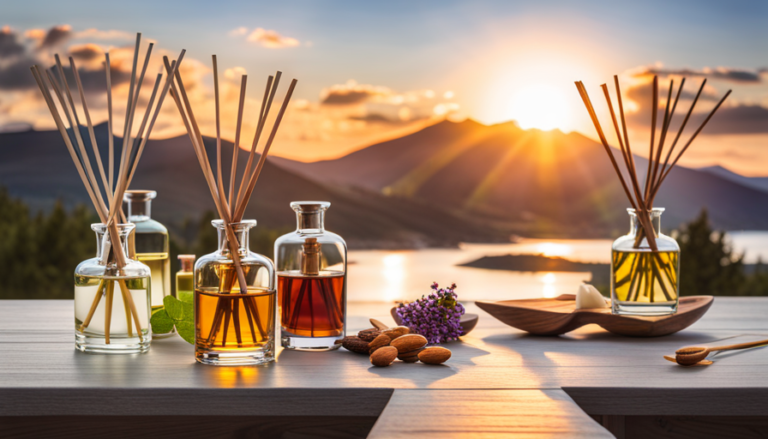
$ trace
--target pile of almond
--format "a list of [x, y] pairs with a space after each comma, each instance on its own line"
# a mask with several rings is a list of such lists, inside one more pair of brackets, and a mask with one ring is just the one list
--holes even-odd
[[426, 347], [428, 339], [418, 334], [411, 334], [409, 327], [401, 326], [388, 328], [379, 322], [372, 319], [372, 323], [378, 327], [360, 331], [357, 336], [348, 336], [340, 341], [343, 347], [353, 352], [370, 355], [370, 361], [374, 366], [383, 367], [388, 366], [398, 359], [406, 363], [414, 363], [418, 361], [427, 364], [441, 365], [451, 357], [451, 350], [441, 347]]

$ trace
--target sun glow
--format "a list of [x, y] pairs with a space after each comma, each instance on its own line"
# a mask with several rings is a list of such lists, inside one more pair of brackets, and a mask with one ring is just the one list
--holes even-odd
[[558, 89], [544, 84], [538, 84], [525, 87], [517, 91], [510, 99], [509, 118], [516, 120], [519, 126], [524, 129], [536, 128], [542, 130], [550, 130], [567, 126], [570, 122], [570, 110], [568, 101]]

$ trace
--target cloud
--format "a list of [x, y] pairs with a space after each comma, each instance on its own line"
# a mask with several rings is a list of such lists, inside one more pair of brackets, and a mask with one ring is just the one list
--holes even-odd
[[73, 38], [82, 39], [105, 40], [128, 40], [126, 41], [134, 40], [136, 36], [135, 34], [119, 30], [100, 30], [95, 28], [91, 28], [83, 31], [76, 32]]
[[320, 103], [327, 105], [347, 105], [360, 103], [377, 96], [386, 96], [391, 94], [390, 90], [386, 88], [369, 85], [365, 85], [357, 84], [355, 81], [351, 80], [346, 83], [329, 87], [322, 90], [320, 96]]
[[[647, 105], [652, 102], [653, 94], [652, 80], [648, 80], [633, 85], [623, 90], [625, 97], [630, 99], [640, 107]], [[687, 78], [680, 96], [680, 102], [678, 105], [678, 111], [683, 101], [692, 101], [695, 97], [701, 85], [701, 80], [695, 80]], [[717, 101], [722, 97], [712, 85], [706, 85], [700, 96], [699, 101]], [[670, 84], [669, 80], [659, 80], [659, 105], [662, 109], [665, 106]], [[676, 77], [673, 87], [672, 99], [674, 100], [678, 92], [681, 82]]]
[[262, 28], [257, 28], [251, 31], [245, 27], [239, 27], [232, 30], [228, 34], [232, 37], [239, 37], [246, 36], [246, 41], [264, 47], [274, 49], [292, 47], [300, 46], [300, 42], [297, 39], [281, 35], [276, 30], [266, 30]]
[[67, 25], [61, 25], [59, 26], [55, 26], [48, 30], [45, 36], [40, 44], [40, 49], [48, 49], [53, 48], [63, 43], [70, 38], [73, 34], [71, 26]]
[[228, 34], [228, 35], [234, 37], [246, 35], [248, 32], [248, 28], [242, 26], [231, 30]]
[[670, 69], [659, 66], [642, 67], [631, 73], [636, 77], [641, 77], [657, 75], [663, 77], [672, 76], [703, 77], [736, 83], [749, 84], [763, 83], [762, 74], [767, 69], [744, 69], [724, 67], [719, 67], [713, 68], [705, 67], [699, 70], [687, 68], [675, 69]]
[[[768, 108], [758, 105], [737, 105], [730, 107], [721, 107], [706, 126], [702, 132], [708, 134], [749, 134], [768, 133]], [[692, 126], [698, 127], [703, 121], [705, 115], [701, 114], [692, 119]]]
[[104, 59], [104, 50], [99, 46], [95, 44], [91, 43], [81, 45], [69, 47], [69, 55], [72, 56], [75, 60], [88, 61], [92, 61], [97, 59], [102, 60]]
[[0, 56], [5, 57], [15, 56], [21, 54], [25, 51], [25, 47], [18, 41], [18, 35], [7, 26], [4, 26], [0, 31]]

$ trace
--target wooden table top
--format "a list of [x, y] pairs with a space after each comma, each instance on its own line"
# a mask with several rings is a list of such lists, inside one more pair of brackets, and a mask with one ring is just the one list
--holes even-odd
[[[467, 311], [480, 314], [479, 325], [459, 342], [444, 345], [453, 351], [453, 357], [443, 366], [397, 363], [387, 368], [372, 368], [366, 356], [344, 351], [310, 353], [279, 350], [276, 363], [258, 367], [211, 367], [195, 363], [192, 346], [177, 337], [154, 340], [150, 352], [143, 355], [86, 355], [74, 350], [72, 301], [0, 301], [0, 416], [139, 415], [379, 416], [369, 437], [503, 437], [512, 434], [541, 437], [565, 433], [570, 437], [613, 437], [589, 415], [633, 415], [764, 416], [768, 411], [768, 348], [719, 355], [713, 367], [681, 368], [661, 358], [684, 345], [744, 341], [768, 337], [768, 298], [717, 298], [710, 311], [700, 321], [681, 333], [659, 338], [630, 338], [612, 335], [592, 325], [559, 337], [533, 337], [502, 324], [469, 303]], [[351, 333], [368, 327], [369, 316], [391, 323], [388, 303], [350, 303], [348, 325]]]

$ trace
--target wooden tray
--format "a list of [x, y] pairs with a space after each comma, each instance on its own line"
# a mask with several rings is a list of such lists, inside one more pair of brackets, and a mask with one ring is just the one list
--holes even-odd
[[494, 302], [476, 302], [477, 306], [507, 325], [538, 335], [559, 335], [571, 331], [588, 324], [596, 324], [614, 334], [639, 337], [651, 337], [667, 335], [677, 332], [689, 326], [698, 320], [707, 312], [714, 300], [713, 296], [689, 296], [680, 298], [678, 311], [675, 315], [649, 317], [612, 315], [610, 308], [575, 310], [575, 295], [566, 294], [553, 299], [531, 299]]

